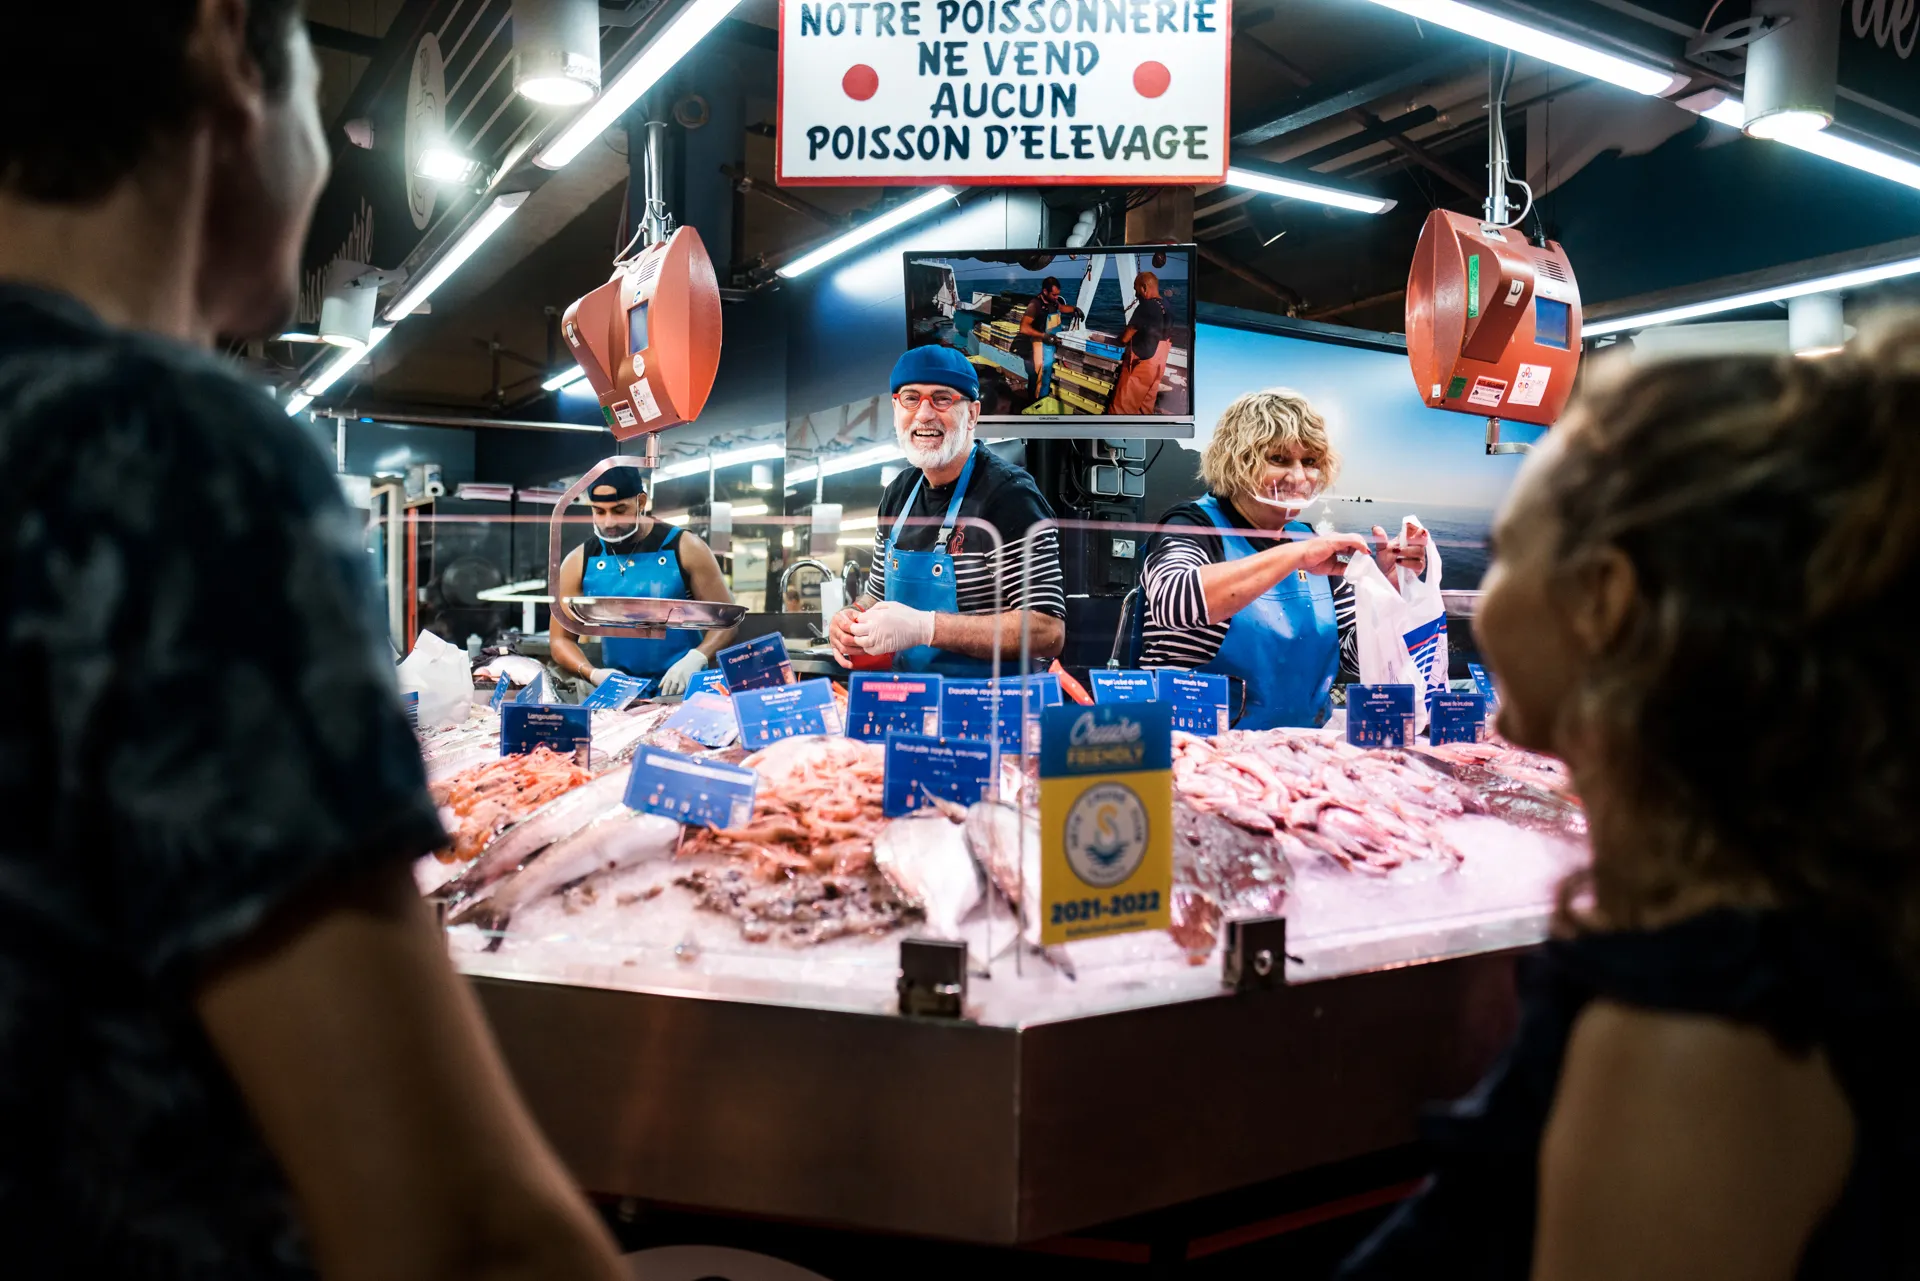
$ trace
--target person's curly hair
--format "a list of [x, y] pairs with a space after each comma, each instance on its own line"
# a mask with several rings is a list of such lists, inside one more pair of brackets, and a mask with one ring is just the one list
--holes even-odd
[[1321, 490], [1331, 487], [1339, 474], [1341, 459], [1328, 434], [1325, 422], [1304, 395], [1289, 388], [1271, 388], [1242, 395], [1225, 408], [1202, 454], [1200, 472], [1212, 493], [1225, 496], [1259, 490], [1270, 453], [1275, 447], [1296, 450], [1319, 466]]
[[1784, 908], [1808, 912], [1875, 942], [1920, 981], [1920, 671], [1909, 634], [1920, 597], [1920, 318], [1879, 325], [1846, 353], [1824, 360], [1730, 356], [1661, 363], [1586, 387], [1564, 426], [1563, 456], [1541, 479], [1539, 508], [1558, 529], [1557, 582], [1577, 582], [1582, 562], [1611, 546], [1631, 561], [1638, 589], [1625, 625], [1591, 665], [1570, 714], [1597, 750], [1613, 794], [1678, 838], [1613, 849], [1562, 900], [1588, 885], [1607, 925], [1630, 928], [1699, 883], [1761, 888]]

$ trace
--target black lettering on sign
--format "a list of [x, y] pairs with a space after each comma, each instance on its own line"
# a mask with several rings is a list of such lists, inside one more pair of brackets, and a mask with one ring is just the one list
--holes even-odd
[[971, 132], [967, 127], [942, 126], [946, 158], [966, 160], [970, 158]]
[[1072, 119], [1077, 113], [1077, 84], [1063, 85], [1055, 81], [1049, 87], [1051, 100], [1050, 114], [1056, 118], [1062, 115]]
[[809, 145], [809, 160], [816, 159], [829, 140], [829, 132], [824, 126], [813, 126], [808, 128], [807, 133]]
[[870, 0], [853, 0], [846, 6], [853, 16], [853, 30], [855, 35], [863, 34], [863, 27], [866, 11], [872, 7]]
[[940, 22], [939, 31], [942, 35], [949, 30], [959, 12], [958, 0], [940, 0], [936, 7]]
[[1046, 22], [1042, 14], [1045, 0], [1030, 0], [1028, 7], [1028, 19], [1025, 25], [1025, 31], [1032, 33], [1043, 33], [1046, 29]]
[[1210, 159], [1205, 150], [1205, 140], [1206, 126], [1186, 126], [1184, 142], [1188, 158], [1196, 160]]
[[998, 160], [1005, 152], [1009, 141], [1009, 131], [1007, 127], [999, 125], [987, 125], [985, 129], [987, 144], [987, 159]]
[[1076, 43], [1075, 48], [1077, 73], [1082, 76], [1089, 74], [1098, 64], [1100, 59], [1099, 47], [1093, 42], [1081, 41]]
[[1016, 42], [1014, 60], [1016, 74], [1022, 76], [1033, 76], [1039, 73], [1034, 52], [1037, 42], [1029, 41]]
[[1179, 153], [1179, 127], [1166, 125], [1155, 129], [1153, 147], [1155, 157], [1166, 160], [1174, 159]]
[[1195, 0], [1193, 7], [1193, 28], [1194, 32], [1211, 34], [1215, 32], [1213, 9], [1213, 0]]
[[919, 27], [920, 19], [920, 0], [903, 0], [899, 5], [902, 36], [917, 37], [920, 33]]
[[1146, 160], [1150, 158], [1149, 144], [1144, 126], [1135, 125], [1130, 131], [1122, 158], [1129, 160], [1135, 159]]
[[895, 4], [882, 2], [874, 5], [874, 31], [876, 36], [895, 36], [894, 19], [897, 8]]
[[1120, 147], [1125, 135], [1125, 127], [1123, 126], [1116, 130], [1113, 136], [1109, 138], [1106, 127], [1099, 125], [1098, 130], [1102, 152], [1106, 161], [1113, 161], [1119, 153]]
[[832, 139], [832, 150], [836, 159], [844, 160], [850, 158], [853, 153], [855, 140], [852, 130], [846, 125], [835, 128]]
[[827, 6], [825, 16], [825, 23], [826, 33], [831, 36], [839, 36], [845, 33], [846, 27], [846, 14], [844, 5], [836, 3]]
[[1155, 6], [1156, 18], [1156, 31], [1161, 32], [1179, 32], [1179, 25], [1174, 21], [1177, 5], [1171, 0], [1156, 0]]
[[924, 42], [919, 42], [918, 74], [922, 76], [940, 74], [940, 55], [941, 47], [939, 42]]
[[804, 4], [801, 6], [800, 27], [800, 33], [802, 37], [821, 34], [821, 6]]
[[1055, 42], [1046, 42], [1046, 59], [1045, 63], [1046, 73], [1050, 75], [1056, 74], [1065, 75], [1070, 74], [1070, 64], [1071, 44], [1065, 41]]
[[1083, 124], [1070, 125], [1074, 158], [1078, 160], [1091, 160], [1094, 155], [1089, 135], [1092, 130], [1091, 126]]
[[888, 145], [887, 136], [892, 130], [892, 126], [880, 126], [873, 131], [871, 140], [873, 148], [870, 158], [884, 163], [887, 158]]
[[937, 118], [944, 112], [957, 118], [959, 114], [955, 99], [954, 87], [951, 82], [943, 82], [938, 89], [929, 114], [931, 118]]
[[1024, 125], [1019, 127], [1023, 152], [1027, 159], [1036, 160], [1044, 158], [1041, 148], [1041, 137], [1042, 127], [1037, 125]]

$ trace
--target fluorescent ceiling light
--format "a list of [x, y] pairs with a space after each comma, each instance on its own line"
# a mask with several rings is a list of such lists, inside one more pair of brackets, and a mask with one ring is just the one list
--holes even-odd
[[903, 459], [906, 455], [895, 445], [881, 445], [825, 459], [816, 464], [789, 469], [786, 479], [788, 487], [823, 476], [833, 475]]
[[1920, 257], [1898, 260], [1880, 265], [1671, 308], [1602, 320], [1585, 320], [1582, 325], [1582, 337], [1592, 337], [1698, 318], [1818, 293], [1848, 289], [1885, 280], [1920, 274]]
[[1229, 167], [1225, 185], [1293, 199], [1308, 201], [1368, 214], [1381, 214], [1395, 207], [1395, 200], [1373, 197], [1271, 175], [1240, 167]]
[[555, 375], [542, 382], [543, 391], [556, 392], [568, 387], [586, 377], [585, 370], [576, 365]]
[[857, 530], [877, 528], [878, 522], [877, 516], [845, 518], [840, 525], [842, 530]]
[[786, 448], [784, 442], [774, 442], [763, 445], [752, 446], [714, 454], [710, 457], [661, 467], [654, 471], [653, 480], [657, 482], [673, 480], [706, 474], [710, 467], [716, 470], [737, 465], [783, 458]]
[[1687, 83], [1685, 77], [1610, 54], [1492, 12], [1449, 0], [1372, 0], [1376, 4], [1408, 15], [1420, 21], [1442, 26], [1537, 59], [1647, 96], [1663, 96]]
[[384, 313], [387, 320], [397, 321], [415, 312], [441, 284], [484, 244], [526, 200], [527, 192], [515, 192], [497, 196], [485, 211], [425, 272], [416, 279]]
[[751, 503], [749, 504], [737, 504], [732, 507], [732, 516], [735, 518], [765, 516], [769, 511], [769, 506], [765, 503]]
[[779, 268], [777, 273], [784, 278], [795, 278], [896, 228], [925, 215], [953, 198], [955, 193], [948, 187], [936, 187], [867, 221], [849, 232]]
[[[1920, 164], [1861, 144], [1827, 130], [1781, 136], [1776, 139], [1783, 144], [1915, 189], [1920, 189]], [[1698, 112], [1703, 118], [1738, 129], [1744, 123], [1744, 105], [1739, 98], [1725, 97], [1709, 109]], [[1687, 102], [1689, 109], [1697, 109]]]
[[317, 333], [300, 330], [289, 330], [276, 335], [276, 341], [291, 343], [317, 344], [323, 341]]
[[868, 538], [843, 536], [836, 539], [837, 546], [846, 547], [865, 547], [870, 546], [873, 540]]
[[607, 85], [601, 96], [581, 113], [539, 156], [538, 163], [546, 168], [561, 169], [622, 117], [632, 104], [668, 72], [716, 26], [736, 8], [740, 0], [693, 0]]
[[303, 391], [295, 394], [287, 403], [285, 413], [289, 416], [296, 416], [306, 409], [312, 402], [315, 397]]
[[1831, 124], [1831, 117], [1824, 113], [1807, 110], [1782, 110], [1757, 118], [1745, 127], [1747, 134], [1755, 139], [1788, 141], [1822, 131]]
[[372, 330], [368, 343], [363, 347], [345, 349], [324, 366], [320, 372], [306, 383], [303, 389], [310, 397], [317, 397], [325, 392], [350, 370], [362, 362], [392, 330], [392, 326], [377, 326]]
[[478, 161], [447, 144], [429, 145], [419, 153], [414, 165], [414, 173], [431, 181], [452, 184], [463, 184], [471, 180], [480, 167]]

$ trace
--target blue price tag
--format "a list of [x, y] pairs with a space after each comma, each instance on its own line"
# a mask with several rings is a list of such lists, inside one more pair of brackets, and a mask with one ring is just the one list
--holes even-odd
[[956, 740], [909, 733], [886, 734], [882, 812], [890, 818], [910, 814], [928, 804], [928, 793], [966, 806], [984, 800], [992, 783], [996, 752], [995, 744], [966, 740]]
[[623, 710], [652, 691], [656, 683], [652, 678], [638, 677], [616, 672], [596, 687], [580, 705], [593, 710]]
[[514, 702], [520, 704], [541, 704], [545, 698], [546, 679], [544, 670], [515, 697]]
[[728, 692], [724, 672], [710, 667], [695, 674], [689, 683], [687, 694], [688, 698], [697, 693], [716, 693], [724, 696]]
[[495, 688], [490, 700], [490, 707], [497, 711], [503, 706], [510, 688], [510, 681], [506, 675], [502, 674], [497, 678]]
[[675, 730], [710, 748], [724, 748], [739, 738], [739, 727], [732, 703], [723, 695], [711, 693], [692, 693], [665, 720], [663, 727]]
[[1347, 717], [1347, 741], [1357, 746], [1375, 748], [1408, 746], [1413, 742], [1415, 720], [1414, 707], [1415, 687], [1410, 684], [1355, 685], [1348, 686]]
[[1433, 744], [1485, 742], [1487, 734], [1487, 702], [1481, 694], [1443, 692], [1432, 695], [1430, 701], [1429, 740]]
[[419, 727], [419, 691], [408, 691], [403, 698], [403, 707], [409, 726], [417, 731]]
[[1470, 663], [1467, 668], [1475, 686], [1484, 699], [1489, 710], [1497, 708], [1499, 703], [1498, 695], [1491, 676], [1480, 664]]
[[1158, 695], [1154, 673], [1142, 670], [1127, 670], [1095, 669], [1090, 674], [1092, 695], [1096, 704], [1107, 703], [1133, 703], [1157, 701]]
[[743, 745], [754, 749], [788, 737], [817, 734], [840, 734], [843, 730], [841, 715], [828, 680], [816, 679], [789, 685], [735, 692], [732, 699]]
[[881, 740], [891, 731], [913, 734], [938, 735], [941, 725], [942, 678], [936, 674], [881, 672], [857, 672], [850, 675], [847, 735], [868, 740]]
[[1159, 696], [1170, 706], [1171, 728], [1209, 737], [1226, 732], [1230, 724], [1228, 680], [1224, 675], [1179, 671], [1167, 669], [1157, 673]]
[[998, 745], [1003, 751], [1018, 754], [1022, 751], [1021, 712], [1022, 691], [1020, 686], [1003, 682], [997, 689], [990, 679], [948, 679], [942, 683], [941, 734], [950, 739], [989, 740], [994, 733], [993, 717], [996, 700], [999, 712]]
[[717, 653], [718, 667], [724, 679], [726, 691], [733, 693], [795, 683], [795, 677], [784, 637], [776, 632], [722, 649]]
[[643, 747], [636, 753], [624, 800], [628, 808], [675, 819], [686, 824], [735, 829], [747, 825], [751, 818], [758, 775], [753, 769], [700, 760], [660, 749]]
[[501, 756], [524, 754], [541, 745], [566, 754], [591, 746], [591, 711], [582, 706], [531, 704], [517, 701], [502, 709]]

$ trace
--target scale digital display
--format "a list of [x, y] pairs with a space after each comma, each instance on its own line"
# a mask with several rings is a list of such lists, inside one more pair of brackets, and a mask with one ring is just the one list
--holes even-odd
[[1566, 350], [1569, 346], [1570, 309], [1568, 304], [1547, 298], [1535, 296], [1535, 341], [1541, 345]]

